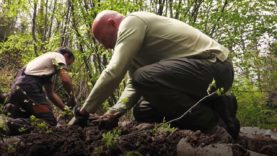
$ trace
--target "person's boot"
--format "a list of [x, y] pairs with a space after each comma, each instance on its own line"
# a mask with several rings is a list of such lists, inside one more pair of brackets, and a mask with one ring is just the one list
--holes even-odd
[[224, 122], [224, 126], [229, 134], [231, 135], [233, 139], [237, 139], [240, 131], [240, 125], [239, 121], [236, 116], [237, 110], [237, 101], [235, 96], [233, 95], [222, 95], [218, 97], [212, 102], [214, 102], [213, 107], [216, 112], [219, 116], [220, 119]]
[[0, 115], [0, 137], [1, 135], [8, 136], [13, 136], [22, 134], [27, 133], [29, 133], [33, 128], [33, 127], [30, 123], [28, 119], [25, 119], [21, 118], [15, 119], [2, 115]]
[[28, 133], [34, 129], [34, 128], [31, 124], [29, 120], [30, 119], [22, 118], [15, 118], [17, 119], [12, 118], [8, 118], [7, 125], [9, 130], [8, 131], [7, 135], [10, 136], [20, 135], [23, 134]]

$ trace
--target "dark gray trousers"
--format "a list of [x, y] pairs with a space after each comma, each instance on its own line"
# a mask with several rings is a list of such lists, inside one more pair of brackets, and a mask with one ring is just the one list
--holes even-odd
[[[217, 88], [222, 88], [226, 91], [230, 88], [233, 82], [234, 74], [232, 63], [227, 60], [223, 62], [218, 60], [214, 63], [204, 59], [187, 58], [183, 57], [184, 58], [179, 58], [163, 60], [159, 62], [139, 68], [134, 74], [133, 80], [134, 86], [144, 98], [133, 109], [134, 116], [137, 121], [146, 122], [160, 122], [164, 119], [169, 120], [179, 117], [194, 104], [202, 98], [207, 95], [207, 90], [209, 85], [213, 79], [216, 81]], [[203, 102], [196, 107], [188, 114], [180, 120], [177, 121], [171, 124], [177, 127], [196, 130], [196, 129], [207, 130], [213, 127], [217, 122], [218, 118], [212, 109], [213, 108]]]
[[[22, 70], [17, 73], [16, 79], [12, 87], [11, 93], [10, 93], [8, 98], [4, 107], [4, 111], [10, 118], [8, 122], [8, 126], [10, 130], [9, 135], [17, 135], [22, 133], [29, 132], [33, 128], [29, 120], [30, 116], [33, 115], [39, 119], [40, 119], [52, 126], [55, 126], [57, 123], [56, 119], [49, 104], [50, 104], [46, 97], [44, 92], [42, 88], [42, 84], [45, 83], [50, 82], [50, 78], [40, 78], [32, 76], [25, 75]], [[28, 129], [24, 132], [20, 132], [20, 128]]]

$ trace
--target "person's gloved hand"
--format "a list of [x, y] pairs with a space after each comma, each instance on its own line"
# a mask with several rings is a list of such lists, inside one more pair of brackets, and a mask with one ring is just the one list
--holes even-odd
[[86, 115], [81, 114], [80, 111], [81, 108], [77, 106], [76, 105], [73, 109], [74, 116], [69, 123], [69, 125], [78, 125], [82, 127], [84, 127], [88, 124], [88, 120], [89, 114], [84, 114]]
[[109, 111], [104, 114], [105, 115], [100, 116], [92, 121], [94, 124], [98, 124], [100, 130], [101, 129], [105, 129], [109, 130], [117, 126], [118, 124], [119, 118], [125, 113], [115, 110], [109, 110]]

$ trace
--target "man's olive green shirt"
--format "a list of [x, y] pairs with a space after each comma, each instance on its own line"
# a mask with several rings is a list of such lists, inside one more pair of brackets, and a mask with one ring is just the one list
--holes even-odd
[[132, 107], [140, 97], [132, 85], [132, 75], [136, 69], [157, 62], [164, 59], [184, 57], [193, 57], [206, 58], [214, 61], [217, 57], [221, 62], [227, 59], [229, 52], [227, 49], [200, 31], [192, 27], [187, 24], [172, 18], [165, 17], [146, 12], [134, 12], [125, 17], [119, 27], [116, 44], [114, 50], [113, 55], [106, 69], [102, 72], [100, 76], [85, 102], [83, 106], [85, 110], [91, 113], [95, 112], [98, 106], [102, 104], [112, 93], [124, 77], [128, 71], [128, 78], [127, 85], [118, 101], [116, 105], [111, 108], [113, 110], [119, 110], [124, 111]]

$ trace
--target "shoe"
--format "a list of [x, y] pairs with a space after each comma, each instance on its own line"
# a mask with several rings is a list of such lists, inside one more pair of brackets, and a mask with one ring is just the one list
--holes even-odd
[[6, 116], [0, 115], [0, 136], [2, 135], [9, 136], [22, 135], [20, 134], [29, 133], [34, 128], [30, 123], [28, 119], [19, 118], [15, 119], [11, 118]]
[[236, 116], [237, 110], [237, 101], [235, 96], [233, 95], [221, 95], [215, 99], [213, 107], [215, 111], [218, 115], [221, 120], [223, 121], [225, 126], [224, 126], [229, 134], [231, 135], [233, 139], [237, 139], [240, 131], [240, 123]]
[[7, 125], [9, 130], [7, 134], [8, 136], [12, 136], [19, 135], [31, 132], [34, 128], [31, 124], [28, 118], [15, 118], [17, 119], [12, 118], [8, 118], [8, 120]]

